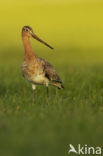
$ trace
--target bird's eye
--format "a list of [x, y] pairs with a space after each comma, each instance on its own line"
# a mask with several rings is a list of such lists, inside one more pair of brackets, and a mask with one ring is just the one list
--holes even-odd
[[28, 31], [28, 29], [25, 30]]
[[24, 29], [24, 31], [28, 31], [28, 29]]

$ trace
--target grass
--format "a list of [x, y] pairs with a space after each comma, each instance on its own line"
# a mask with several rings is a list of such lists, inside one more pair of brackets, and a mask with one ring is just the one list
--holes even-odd
[[0, 71], [1, 78], [0, 89], [0, 152], [2, 156], [8, 156], [17, 155], [21, 156], [26, 155], [32, 155], [30, 156], [39, 155], [59, 155], [63, 156], [67, 155], [68, 147], [69, 143], [76, 145], [79, 143], [83, 144], [87, 144], [91, 146], [102, 146], [103, 128], [102, 119], [103, 121], [103, 69], [102, 71], [103, 66], [93, 66], [85, 67], [75, 66], [77, 67], [70, 66], [67, 68], [60, 66], [57, 68], [64, 82], [65, 89], [60, 91], [56, 91], [54, 87], [50, 87], [50, 97], [49, 102], [46, 96], [46, 91], [45, 87], [38, 86], [37, 91], [37, 96], [38, 97], [34, 98], [32, 92], [31, 85], [23, 79], [19, 68], [14, 63], [6, 68]]
[[[101, 20], [103, 12], [103, 2], [79, 3], [71, 3], [67, 5], [48, 4], [44, 6], [39, 4], [35, 6], [33, 2], [31, 4], [26, 2], [24, 6], [18, 2], [17, 5], [12, 2], [13, 5], [4, 5], [2, 1], [0, 12], [2, 16], [1, 21], [1, 31], [2, 39], [0, 39], [0, 114], [0, 156], [54, 156], [68, 156], [68, 147], [70, 143], [77, 147], [77, 144], [92, 146], [102, 146], [103, 142], [103, 67], [103, 45], [102, 47], [103, 39], [103, 28], [102, 30], [103, 23]], [[30, 83], [23, 78], [21, 72], [21, 65], [23, 58], [23, 46], [20, 37], [20, 32], [21, 28], [27, 21], [39, 30], [39, 33], [43, 39], [54, 45], [54, 51], [52, 51], [33, 40], [32, 41], [33, 47], [38, 55], [45, 58], [54, 65], [64, 83], [65, 89], [63, 90], [57, 90], [53, 87], [49, 87], [50, 98], [48, 101], [46, 94], [46, 88], [43, 86], [37, 86], [37, 95], [34, 99]], [[37, 11], [39, 12], [37, 17], [36, 15]], [[29, 10], [28, 14], [25, 10]]]

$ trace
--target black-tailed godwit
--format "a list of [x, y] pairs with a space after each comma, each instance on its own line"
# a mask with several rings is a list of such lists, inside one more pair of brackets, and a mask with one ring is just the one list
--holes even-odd
[[54, 49], [51, 46], [36, 36], [33, 31], [31, 27], [27, 26], [24, 26], [22, 29], [22, 37], [24, 48], [25, 53], [24, 56], [24, 60], [22, 64], [22, 71], [23, 75], [27, 80], [31, 82], [33, 90], [35, 91], [36, 89], [36, 85], [41, 84], [41, 85], [45, 85], [47, 88], [47, 96], [48, 94], [48, 85], [52, 85], [58, 87], [56, 88], [60, 89], [64, 88], [62, 82], [60, 78], [51, 64], [47, 61], [37, 56], [33, 51], [32, 46], [29, 39], [31, 37], [35, 38], [35, 39], [52, 49]]

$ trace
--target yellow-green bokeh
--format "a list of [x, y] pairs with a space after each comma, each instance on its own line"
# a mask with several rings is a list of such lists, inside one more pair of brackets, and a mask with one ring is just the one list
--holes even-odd
[[[38, 55], [48, 59], [52, 59], [54, 64], [58, 59], [58, 55], [61, 64], [67, 63], [78, 64], [99, 64], [103, 63], [103, 19], [102, 21], [103, 13], [103, 2], [99, 0], [92, 1], [94, 0], [87, 1], [85, 0], [81, 1], [77, 0], [70, 1], [65, 0], [55, 1], [48, 0], [38, 1], [28, 0], [16, 1], [9, 0], [5, 1], [0, 1], [0, 17], [1, 15], [0, 22], [0, 52], [1, 60], [4, 60], [5, 55], [9, 57], [13, 57], [20, 54], [20, 57], [23, 56], [23, 47], [21, 37], [21, 30], [24, 25], [28, 25], [32, 27], [37, 35], [46, 41], [50, 44], [56, 49], [52, 52], [47, 48], [37, 42], [32, 40], [33, 47]], [[11, 50], [14, 54], [12, 56]]]

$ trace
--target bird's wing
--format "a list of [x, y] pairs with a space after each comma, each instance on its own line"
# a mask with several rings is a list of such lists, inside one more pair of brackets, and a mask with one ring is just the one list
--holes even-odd
[[57, 82], [62, 83], [61, 79], [60, 78], [51, 64], [47, 61], [43, 59], [41, 59], [43, 64], [43, 68], [45, 69], [43, 69], [45, 73], [45, 75], [50, 81], [54, 81]]

